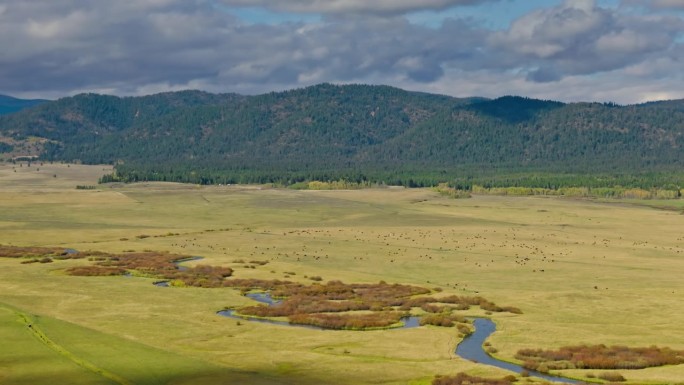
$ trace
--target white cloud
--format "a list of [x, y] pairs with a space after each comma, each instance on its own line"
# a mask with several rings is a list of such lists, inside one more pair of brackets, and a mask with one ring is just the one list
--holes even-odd
[[623, 14], [615, 10], [600, 8], [592, 0], [566, 0], [563, 4], [552, 8], [535, 11], [515, 21], [508, 30], [495, 33], [490, 38], [491, 46], [497, 48], [506, 63], [524, 63], [522, 68], [527, 68], [529, 79], [538, 82], [557, 81], [566, 76], [579, 75], [590, 75], [622, 68], [645, 61], [652, 60], [654, 56], [666, 54], [684, 29], [681, 19], [663, 16]]

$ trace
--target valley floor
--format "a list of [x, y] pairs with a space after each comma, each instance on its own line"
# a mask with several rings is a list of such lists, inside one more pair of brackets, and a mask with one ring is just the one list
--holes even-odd
[[[401, 283], [441, 289], [444, 294], [480, 295], [496, 303], [521, 308], [524, 314], [491, 314], [499, 329], [489, 340], [499, 358], [511, 360], [521, 348], [555, 348], [566, 345], [589, 344], [684, 347], [684, 234], [684, 216], [675, 211], [612, 203], [538, 197], [520, 198], [482, 196], [454, 201], [429, 190], [394, 188], [348, 191], [294, 191], [255, 186], [200, 186], [156, 183], [97, 185], [97, 178], [110, 169], [106, 166], [0, 164], [0, 245], [45, 246], [112, 252], [155, 250], [205, 257], [187, 265], [206, 264], [232, 267], [235, 278], [285, 279], [312, 284], [311, 277], [354, 283]], [[0, 344], [0, 384], [34, 384], [57, 378], [61, 383], [86, 384], [429, 384], [434, 376], [461, 373], [499, 378], [511, 373], [458, 359], [453, 352], [460, 339], [456, 330], [429, 326], [411, 329], [368, 331], [326, 331], [244, 322], [216, 315], [217, 310], [252, 303], [234, 289], [166, 288], [153, 286], [153, 279], [136, 277], [76, 277], [63, 274], [67, 267], [91, 264], [86, 259], [27, 264], [0, 258], [0, 340], [12, 342]], [[667, 384], [684, 382], [684, 365], [619, 372], [632, 383]], [[564, 373], [582, 378], [589, 372], [576, 370]], [[462, 313], [471, 316], [486, 315], [479, 309]], [[96, 189], [75, 189], [92, 184]], [[269, 261], [262, 266], [248, 261]]]

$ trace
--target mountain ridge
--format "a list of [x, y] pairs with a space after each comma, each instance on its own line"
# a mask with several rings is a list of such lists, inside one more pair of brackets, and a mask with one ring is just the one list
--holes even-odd
[[39, 105], [50, 101], [47, 100], [39, 99], [21, 99], [17, 98], [7, 95], [0, 94], [0, 116], [9, 114], [17, 112], [22, 110], [28, 108]]
[[30, 137], [44, 138], [46, 142], [40, 153], [43, 159], [117, 164], [117, 176], [123, 180], [168, 180], [198, 183], [217, 183], [279, 181], [287, 183], [308, 179], [363, 178], [388, 182], [424, 180], [428, 183], [466, 173], [493, 172], [555, 172], [600, 173], [661, 172], [684, 166], [684, 99], [623, 106], [607, 103], [566, 103], [508, 95], [497, 98], [463, 98], [408, 91], [388, 86], [325, 84], [252, 96], [185, 91], [158, 94], [141, 97], [120, 97], [86, 94], [61, 99], [0, 118], [0, 135], [18, 142]]

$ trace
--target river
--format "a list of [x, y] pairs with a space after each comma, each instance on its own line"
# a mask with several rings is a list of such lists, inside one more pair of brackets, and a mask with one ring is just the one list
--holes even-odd
[[[496, 325], [492, 320], [485, 318], [473, 318], [473, 324], [475, 329], [474, 333], [466, 337], [456, 348], [455, 353], [460, 357], [467, 360], [519, 373], [526, 371], [531, 377], [535, 377], [550, 381], [568, 384], [582, 384], [582, 381], [547, 374], [534, 371], [528, 370], [519, 365], [497, 359], [491, 356], [484, 350], [483, 345], [486, 339], [496, 331]], [[219, 315], [248, 321], [294, 327], [301, 327], [310, 329], [331, 331], [317, 326], [291, 324], [286, 321], [280, 321], [265, 319], [240, 316], [235, 314], [233, 310], [225, 310], [218, 312]], [[248, 293], [246, 296], [258, 302], [264, 303], [270, 306], [277, 306], [281, 301], [274, 300], [269, 293]], [[404, 325], [396, 329], [416, 328], [420, 326], [420, 317], [413, 316], [402, 319]]]

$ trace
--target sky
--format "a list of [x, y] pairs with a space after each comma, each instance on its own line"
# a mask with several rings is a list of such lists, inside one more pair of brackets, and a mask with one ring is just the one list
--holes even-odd
[[0, 0], [0, 93], [25, 98], [57, 98], [85, 92], [132, 96], [195, 88], [215, 93], [257, 94], [303, 87], [324, 82], [392, 85], [404, 89], [463, 97], [515, 95], [569, 102], [594, 101], [630, 104], [656, 100], [684, 98], [684, 0], [114, 0]]

